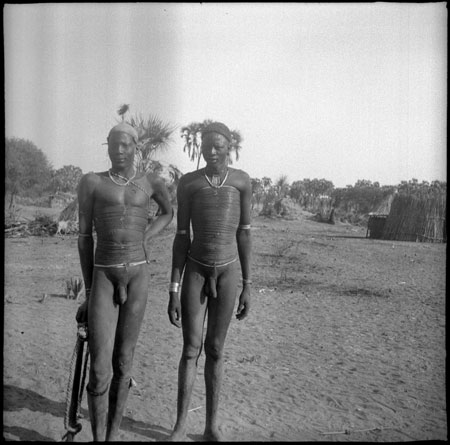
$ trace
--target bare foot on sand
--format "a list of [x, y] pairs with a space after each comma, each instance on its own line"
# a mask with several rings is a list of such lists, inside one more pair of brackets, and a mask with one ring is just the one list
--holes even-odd
[[208, 442], [210, 441], [213, 442], [218, 442], [223, 440], [222, 436], [217, 427], [214, 428], [206, 429], [205, 430], [203, 435], [203, 439]]
[[185, 441], [186, 439], [185, 428], [178, 428], [176, 427], [173, 431], [171, 435], [168, 437], [167, 441], [170, 442], [174, 442]]

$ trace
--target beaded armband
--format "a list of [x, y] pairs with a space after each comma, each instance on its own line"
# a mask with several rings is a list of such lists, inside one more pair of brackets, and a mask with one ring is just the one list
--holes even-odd
[[78, 237], [79, 235], [79, 237], [92, 238], [92, 234], [87, 234], [79, 233]]
[[251, 225], [250, 224], [244, 225], [242, 224], [238, 226], [238, 229], [241, 230], [249, 230], [251, 229]]
[[187, 235], [187, 230], [177, 230], [176, 235], [180, 235], [185, 236]]

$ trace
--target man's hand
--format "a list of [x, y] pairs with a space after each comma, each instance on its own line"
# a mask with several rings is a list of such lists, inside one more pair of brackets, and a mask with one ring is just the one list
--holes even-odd
[[170, 298], [168, 308], [168, 312], [170, 323], [179, 328], [181, 327], [181, 306], [178, 294], [178, 292], [170, 292]]
[[249, 313], [250, 309], [250, 288], [246, 286], [244, 286], [239, 299], [239, 304], [237, 310], [236, 317], [239, 321], [247, 317]]
[[88, 300], [85, 300], [79, 307], [76, 314], [76, 320], [78, 324], [85, 323], [87, 323], [88, 319]]

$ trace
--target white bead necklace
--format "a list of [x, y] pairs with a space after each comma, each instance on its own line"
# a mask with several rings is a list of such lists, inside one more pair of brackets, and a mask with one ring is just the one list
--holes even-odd
[[[216, 188], [221, 188], [224, 184], [225, 183], [228, 176], [229, 170], [227, 169], [226, 175], [221, 183], [216, 184], [215, 181], [213, 182], [210, 180], [205, 171], [204, 175], [207, 181], [210, 185], [211, 187]], [[216, 175], [213, 175], [213, 179], [215, 176]], [[220, 179], [220, 176], [219, 177]]]
[[[114, 172], [110, 169], [108, 173], [111, 180], [113, 182], [117, 185], [120, 186], [126, 186], [135, 178], [137, 171], [135, 170], [132, 176], [133, 177], [127, 178], [125, 177], [120, 175], [120, 174]], [[126, 182], [124, 183], [120, 183], [116, 181], [113, 177], [114, 176], [124, 181]]]

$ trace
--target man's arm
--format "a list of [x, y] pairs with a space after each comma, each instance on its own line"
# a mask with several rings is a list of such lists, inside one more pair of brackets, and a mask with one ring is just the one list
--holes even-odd
[[151, 183], [152, 189], [153, 191], [152, 198], [158, 205], [160, 209], [160, 213], [159, 214], [146, 229], [144, 237], [144, 244], [146, 245], [148, 240], [155, 236], [167, 226], [171, 221], [173, 217], [173, 210], [170, 201], [170, 196], [166, 186], [163, 180], [159, 178], [152, 180], [150, 176], [148, 178]]
[[236, 236], [238, 251], [241, 267], [243, 283], [243, 290], [240, 296], [236, 317], [240, 320], [246, 317], [250, 309], [251, 270], [251, 257], [252, 243], [250, 226], [251, 220], [251, 199], [252, 191], [250, 178], [246, 173], [242, 172], [240, 192], [240, 200], [241, 204], [240, 215], [240, 221]]
[[190, 237], [190, 204], [184, 177], [182, 177], [178, 186], [177, 191], [178, 212], [177, 213], [177, 229], [172, 248], [172, 259], [171, 282], [169, 289], [170, 297], [168, 311], [170, 322], [179, 328], [181, 325], [181, 310], [179, 298], [179, 291], [178, 289], [186, 262], [187, 255], [189, 251], [191, 242]]
[[78, 192], [79, 216], [79, 225], [78, 248], [81, 268], [85, 286], [86, 296], [86, 302], [81, 305], [77, 313], [76, 318], [79, 323], [87, 322], [87, 302], [89, 298], [92, 282], [94, 263], [94, 243], [92, 235], [93, 227], [93, 212], [95, 181], [95, 176], [91, 174], [84, 175], [79, 183]]

